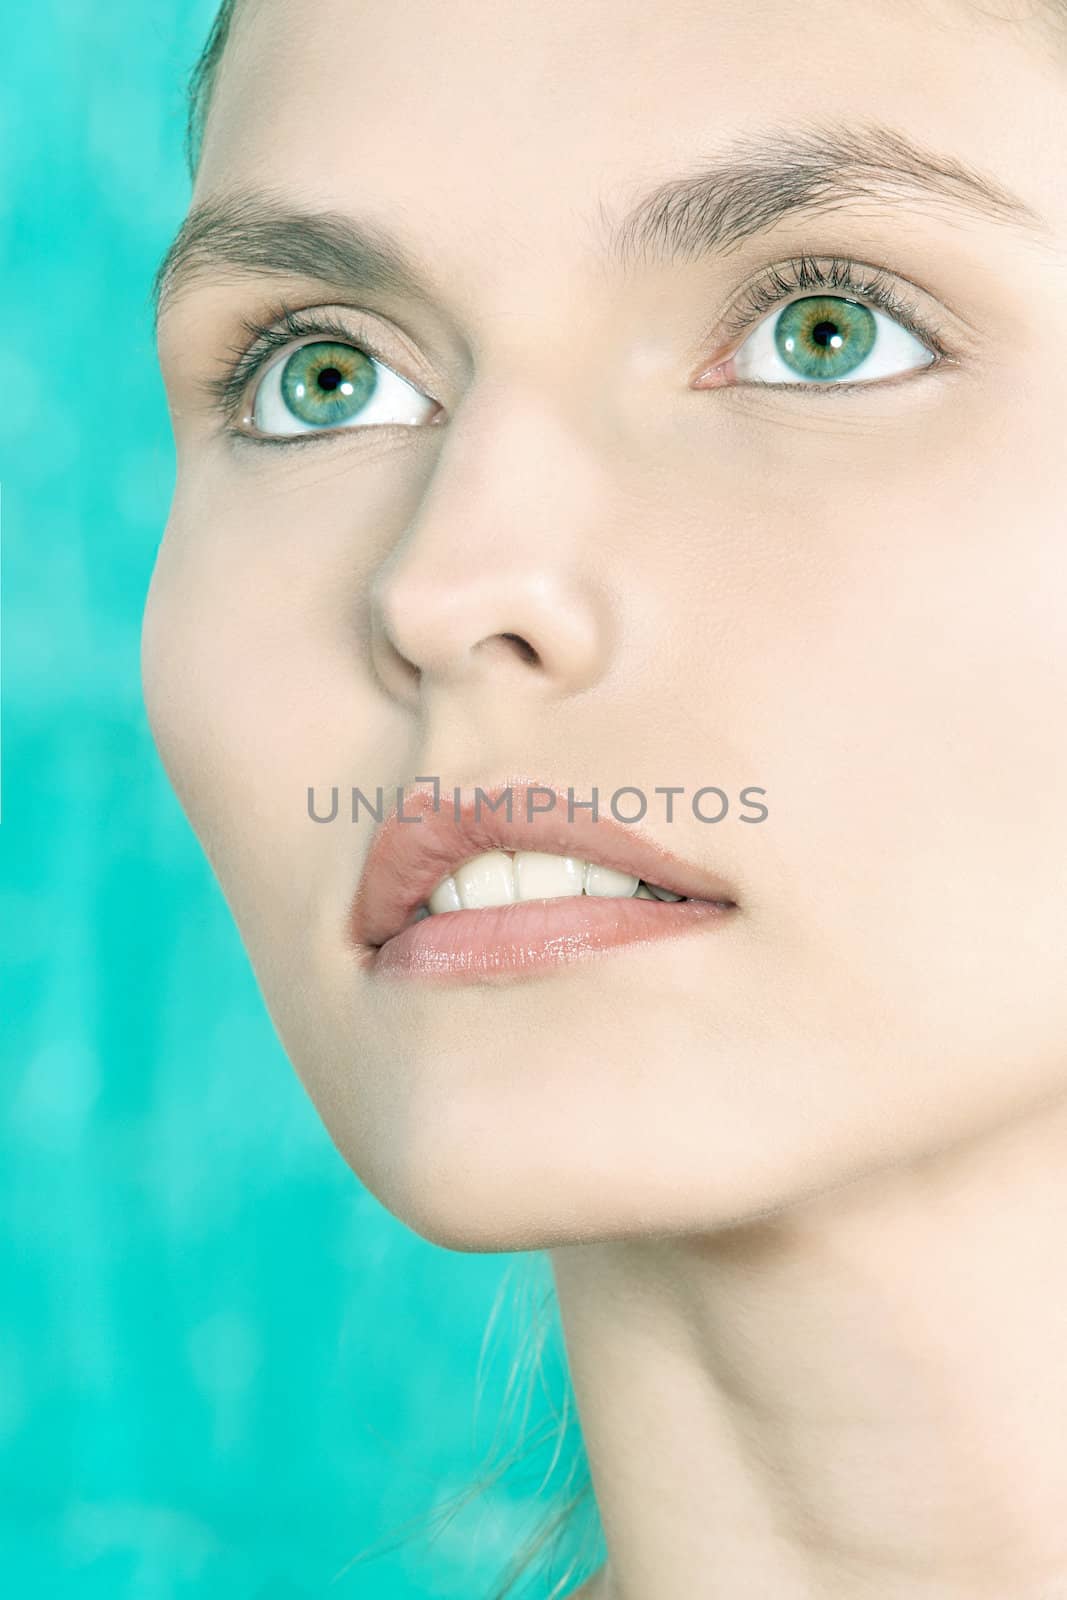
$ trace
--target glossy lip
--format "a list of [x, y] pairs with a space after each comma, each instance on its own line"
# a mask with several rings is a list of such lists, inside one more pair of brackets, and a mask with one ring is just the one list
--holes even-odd
[[[388, 950], [400, 934], [413, 953], [415, 939], [451, 945], [451, 967], [474, 968], [456, 944], [462, 934], [468, 946], [481, 948], [481, 970], [494, 966], [492, 933], [512, 947], [512, 959], [501, 949], [497, 968], [529, 965], [534, 956], [523, 912], [537, 912], [542, 926], [540, 942], [546, 957], [558, 959], [564, 950], [544, 925], [545, 907], [551, 907], [556, 934], [579, 933], [583, 951], [696, 925], [702, 915], [736, 909], [734, 890], [724, 879], [678, 859], [632, 825], [576, 808], [584, 797], [576, 793], [573, 821], [567, 818], [567, 794], [553, 785], [514, 780], [497, 786], [481, 786], [480, 814], [475, 818], [475, 791], [460, 791], [458, 808], [446, 794], [435, 811], [433, 790], [417, 789], [404, 793], [402, 807], [391, 811], [375, 833], [349, 914], [349, 933], [371, 970], [397, 968], [402, 949]], [[688, 909], [671, 902], [591, 897], [562, 897], [410, 921], [441, 880], [473, 856], [492, 849], [541, 851], [574, 856], [628, 873], [686, 898]], [[554, 796], [555, 808], [526, 817], [526, 793], [535, 788], [534, 804], [547, 804], [546, 790]], [[488, 809], [510, 789], [512, 821], [505, 812]], [[447, 941], [440, 925], [432, 937], [426, 930], [443, 923], [450, 924]], [[573, 938], [566, 950], [576, 954]]]
[[677, 937], [717, 923], [721, 927], [737, 914], [737, 907], [697, 898], [665, 903], [653, 898], [585, 896], [581, 895], [510, 903], [502, 906], [443, 913], [414, 922], [377, 949], [364, 952], [364, 966], [378, 978], [462, 983], [515, 982], [610, 950]]

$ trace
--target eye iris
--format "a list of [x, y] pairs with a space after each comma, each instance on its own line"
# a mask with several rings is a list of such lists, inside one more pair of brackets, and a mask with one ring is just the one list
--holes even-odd
[[861, 303], [834, 296], [816, 296], [794, 301], [779, 315], [774, 332], [775, 344], [783, 361], [802, 376], [823, 380], [837, 378], [855, 369], [869, 354], [875, 342], [877, 326], [873, 313]]
[[351, 419], [367, 402], [377, 386], [378, 381], [374, 362], [363, 352], [351, 346], [329, 342], [316, 342], [301, 346], [286, 362], [281, 375], [280, 385], [283, 401], [292, 415], [302, 422], [313, 426], [332, 427]]

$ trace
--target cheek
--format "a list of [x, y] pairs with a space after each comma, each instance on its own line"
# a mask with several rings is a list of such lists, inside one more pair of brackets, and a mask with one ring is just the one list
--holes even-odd
[[1047, 1064], [1061, 1051], [1067, 1020], [1060, 955], [1067, 942], [1067, 743], [1061, 734], [1067, 695], [1067, 549], [1051, 463], [1025, 441], [971, 437], [914, 459], [909, 474], [849, 491], [856, 511], [823, 506], [811, 531], [819, 558], [795, 565], [749, 660], [748, 713], [760, 729], [773, 816], [754, 843], [755, 882], [778, 933], [814, 986], [841, 956], [853, 968], [839, 1015], [864, 1005], [898, 1035], [924, 1032], [979, 1060], [1030, 1053]]
[[308, 814], [308, 788], [315, 787], [320, 812], [331, 785], [358, 781], [358, 755], [363, 738], [373, 738], [380, 707], [369, 682], [352, 671], [356, 640], [343, 627], [346, 597], [322, 574], [309, 578], [314, 561], [303, 562], [303, 577], [264, 542], [254, 551], [173, 519], [161, 547], [148, 596], [142, 631], [142, 684], [149, 721], [161, 759], [233, 911], [254, 962], [261, 965], [271, 945], [290, 946], [297, 930], [324, 914], [323, 884], [339, 896], [355, 842], [346, 828], [343, 803], [336, 827], [314, 824]]

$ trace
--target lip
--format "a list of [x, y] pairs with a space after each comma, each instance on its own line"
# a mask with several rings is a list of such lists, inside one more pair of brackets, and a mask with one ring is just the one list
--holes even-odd
[[[715, 922], [725, 922], [737, 908], [735, 892], [724, 878], [677, 858], [633, 825], [577, 808], [569, 821], [566, 794], [552, 785], [525, 781], [480, 787], [477, 816], [474, 789], [443, 797], [435, 810], [432, 790], [410, 789], [379, 826], [372, 841], [350, 911], [349, 933], [368, 972], [461, 978], [527, 972], [626, 943], [668, 937]], [[410, 922], [443, 877], [477, 854], [493, 849], [538, 851], [574, 856], [639, 877], [684, 897], [684, 903], [619, 897], [573, 896], [446, 913]], [[553, 808], [527, 816], [527, 791], [533, 789], [538, 806], [553, 798]], [[489, 808], [511, 793], [511, 816]]]

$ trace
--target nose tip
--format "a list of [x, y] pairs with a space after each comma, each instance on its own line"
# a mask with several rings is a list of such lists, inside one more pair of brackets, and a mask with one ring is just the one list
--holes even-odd
[[607, 652], [607, 617], [595, 596], [576, 582], [542, 573], [536, 578], [498, 569], [480, 575], [460, 572], [448, 580], [412, 570], [382, 579], [373, 592], [370, 646], [373, 668], [387, 690], [410, 705], [432, 685], [457, 685], [500, 679], [505, 694], [520, 682], [539, 687], [550, 698], [561, 698], [589, 688], [604, 669]]

